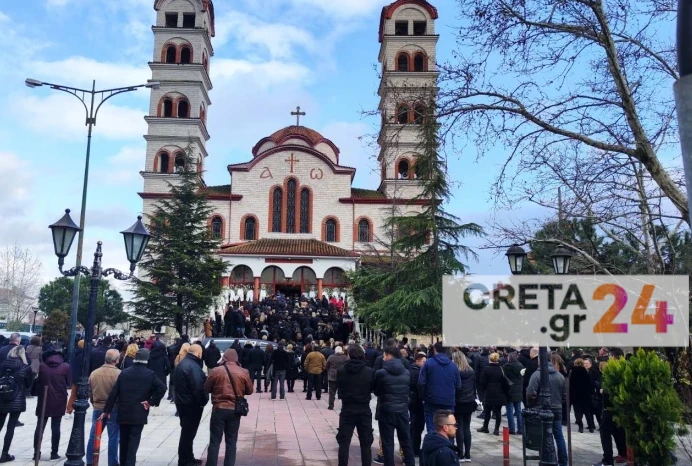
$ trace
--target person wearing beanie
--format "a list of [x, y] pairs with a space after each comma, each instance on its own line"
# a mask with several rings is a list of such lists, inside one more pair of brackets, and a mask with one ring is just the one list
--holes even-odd
[[179, 417], [181, 429], [178, 451], [178, 466], [184, 466], [200, 464], [194, 456], [193, 445], [201, 420], [204, 407], [208, 401], [208, 397], [204, 390], [204, 385], [206, 377], [202, 369], [203, 347], [196, 343], [190, 346], [186, 355], [178, 364], [175, 370], [175, 402]]
[[245, 397], [253, 393], [253, 383], [247, 370], [239, 366], [237, 352], [233, 349], [228, 349], [223, 354], [221, 364], [210, 372], [204, 386], [205, 393], [210, 394], [213, 407], [210, 423], [210, 441], [207, 454], [206, 466], [217, 466], [221, 438], [225, 436], [225, 449], [224, 466], [234, 466], [236, 458], [236, 449], [239, 427], [242, 416], [235, 413], [235, 402], [238, 397]]
[[337, 370], [344, 365], [348, 359], [346, 355], [345, 355], [341, 346], [337, 346], [334, 351], [334, 353], [328, 357], [326, 364], [326, 371], [328, 375], [328, 390], [329, 396], [328, 409], [333, 411], [337, 387]]
[[120, 466], [136, 466], [136, 456], [139, 446], [143, 429], [147, 422], [150, 407], [158, 406], [166, 391], [166, 386], [157, 376], [155, 372], [147, 367], [150, 351], [146, 349], [141, 349], [136, 352], [132, 366], [122, 371], [118, 377], [109, 395], [100, 418], [102, 420], [107, 419], [117, 404], [118, 410], [118, 422], [120, 429]]

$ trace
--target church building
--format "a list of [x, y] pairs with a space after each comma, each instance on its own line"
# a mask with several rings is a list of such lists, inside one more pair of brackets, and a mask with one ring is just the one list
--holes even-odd
[[[296, 124], [275, 131], [268, 127], [266, 136], [249, 149], [245, 160], [228, 162], [228, 185], [202, 187], [214, 209], [207, 223], [211, 235], [223, 241], [218, 254], [229, 263], [228, 275], [222, 281], [233, 295], [254, 300], [276, 292], [317, 296], [348, 293], [345, 273], [378, 252], [385, 252], [393, 234], [385, 229], [385, 221], [396, 208], [397, 216], [415, 213], [425, 201], [409, 202], [422, 191], [416, 169], [416, 150], [419, 144], [419, 129], [425, 114], [425, 103], [437, 93], [436, 49], [438, 37], [435, 33], [436, 9], [425, 0], [398, 0], [382, 9], [379, 29], [381, 80], [379, 87], [381, 122], [379, 137], [381, 177], [380, 184], [367, 189], [352, 187], [360, 154], [342, 153], [329, 137], [302, 125], [300, 107], [290, 113]], [[210, 137], [207, 128], [207, 109], [212, 103], [212, 84], [208, 71], [213, 64], [214, 6], [211, 0], [155, 0], [157, 18], [154, 33], [154, 54], [150, 65], [153, 81], [160, 82], [160, 88], [151, 91], [149, 114], [145, 119], [148, 124], [146, 162], [143, 177], [143, 213], [151, 214], [155, 203], [169, 194], [169, 183], [175, 184], [177, 173], [185, 164], [184, 150], [192, 144], [194, 169], [204, 181], [207, 156], [206, 144]]]

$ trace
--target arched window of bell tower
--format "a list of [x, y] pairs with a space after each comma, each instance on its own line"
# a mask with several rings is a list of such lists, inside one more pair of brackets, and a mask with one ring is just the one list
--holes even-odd
[[190, 47], [186, 45], [182, 45], [180, 51], [180, 63], [183, 64], [188, 64], [192, 63], [192, 51]]
[[168, 64], [172, 64], [176, 63], [177, 55], [177, 51], [175, 45], [171, 44], [168, 44], [164, 49], [164, 53], [163, 62]]

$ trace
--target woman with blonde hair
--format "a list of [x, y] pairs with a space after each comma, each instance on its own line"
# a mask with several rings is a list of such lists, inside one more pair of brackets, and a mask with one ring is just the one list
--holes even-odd
[[478, 432], [489, 433], [489, 424], [492, 412], [495, 414], [495, 426], [493, 434], [500, 436], [499, 430], [501, 422], [502, 407], [506, 405], [509, 393], [509, 385], [499, 364], [500, 355], [495, 352], [489, 355], [489, 365], [483, 368], [480, 378], [479, 388], [484, 394], [484, 420], [483, 427], [478, 429]]
[[181, 347], [180, 351], [174, 362], [174, 367], [177, 367], [180, 361], [182, 361], [186, 356], [189, 351], [190, 347], [190, 343], [184, 343]]
[[0, 366], [0, 372], [3, 377], [8, 376], [14, 378], [14, 392], [12, 396], [4, 396], [0, 401], [0, 431], [4, 425], [9, 414], [9, 416], [0, 462], [7, 462], [12, 461], [16, 458], [8, 453], [13, 439], [15, 427], [21, 413], [26, 411], [26, 398], [25, 393], [27, 389], [31, 387], [34, 377], [31, 368], [27, 363], [25, 348], [20, 345], [12, 348], [8, 354], [7, 358]]
[[120, 368], [124, 370], [130, 367], [134, 364], [134, 359], [136, 354], [140, 347], [135, 343], [131, 343], [133, 344], [128, 345], [126, 349], [125, 353], [120, 365]]
[[461, 380], [461, 389], [456, 391], [455, 404], [455, 414], [459, 425], [456, 436], [456, 442], [460, 452], [460, 457], [463, 462], [470, 462], [471, 457], [470, 452], [472, 438], [471, 433], [471, 422], [473, 414], [477, 410], [476, 395], [476, 381], [475, 372], [468, 362], [467, 358], [461, 350], [455, 348], [452, 352], [452, 360], [456, 365], [459, 371]]

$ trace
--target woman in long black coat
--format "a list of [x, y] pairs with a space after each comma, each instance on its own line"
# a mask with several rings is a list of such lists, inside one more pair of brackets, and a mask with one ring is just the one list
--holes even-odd
[[166, 385], [167, 377], [170, 372], [169, 362], [165, 345], [159, 341], [156, 341], [153, 345], [148, 363], [148, 368], [152, 370], [165, 386]]
[[593, 385], [588, 371], [584, 366], [584, 360], [579, 358], [574, 361], [573, 367], [569, 377], [569, 385], [570, 401], [574, 408], [576, 420], [580, 433], [584, 432], [583, 420], [583, 416], [586, 416], [587, 425], [589, 432], [593, 433], [595, 429], [591, 403], [592, 403]]
[[[522, 405], [523, 397], [523, 379], [525, 371], [524, 367], [518, 360], [518, 352], [511, 352], [508, 356], [508, 363], [501, 367], [506, 377], [512, 384], [509, 389], [509, 396], [506, 407], [510, 434], [521, 434], [523, 430]], [[516, 416], [516, 424], [515, 421], [515, 414]]]
[[65, 414], [68, 397], [67, 393], [72, 384], [70, 365], [65, 362], [61, 353], [53, 351], [43, 353], [44, 360], [40, 367], [37, 381], [38, 397], [35, 416], [39, 417], [34, 435], [34, 445], [38, 444], [39, 434], [43, 434], [39, 430], [41, 411], [43, 401], [44, 387], [48, 387], [46, 401], [46, 408], [43, 425], [44, 431], [50, 417], [51, 431], [51, 460], [59, 459], [58, 451], [61, 433], [60, 427], [62, 418]]
[[509, 393], [509, 385], [498, 362], [500, 358], [498, 353], [492, 353], [489, 357], [489, 365], [483, 368], [478, 388], [480, 392], [484, 393], [484, 397], [483, 401], [485, 414], [483, 427], [477, 430], [479, 432], [490, 433], [488, 428], [491, 414], [495, 413], [495, 422], [494, 435], [500, 435], [499, 430], [502, 417], [501, 418], [502, 407], [507, 404]]
[[14, 393], [11, 399], [9, 394], [5, 397], [0, 398], [0, 428], [1, 430], [9, 414], [9, 419], [7, 426], [0, 462], [7, 462], [15, 460], [14, 456], [9, 454], [9, 450], [13, 439], [15, 427], [21, 413], [26, 411], [26, 390], [31, 387], [34, 378], [31, 368], [27, 363], [26, 354], [24, 347], [20, 345], [13, 348], [9, 353], [7, 358], [0, 366], [0, 377], [11, 376], [14, 380]]

